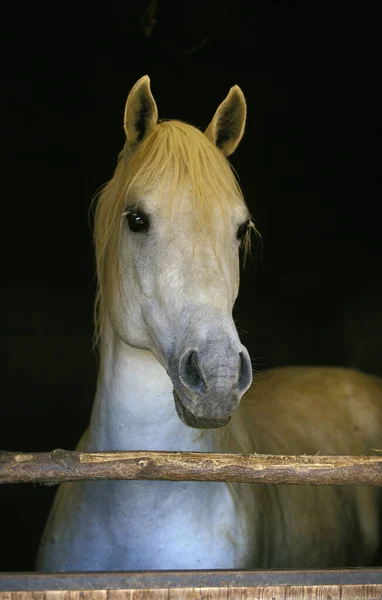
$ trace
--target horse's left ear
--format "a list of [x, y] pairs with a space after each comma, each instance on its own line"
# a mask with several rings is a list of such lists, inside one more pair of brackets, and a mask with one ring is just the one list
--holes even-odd
[[146, 74], [136, 82], [129, 94], [126, 102], [124, 116], [124, 128], [128, 144], [132, 150], [140, 143], [157, 123], [158, 119], [158, 114], [157, 107], [150, 88], [150, 79]]
[[225, 100], [221, 103], [204, 134], [220, 149], [224, 156], [228, 156], [233, 153], [241, 140], [244, 132], [246, 120], [246, 103], [244, 95], [239, 86], [235, 85], [230, 90]]

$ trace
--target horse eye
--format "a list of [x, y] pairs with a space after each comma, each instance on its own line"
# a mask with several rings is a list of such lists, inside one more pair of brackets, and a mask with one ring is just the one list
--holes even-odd
[[239, 226], [237, 232], [237, 239], [242, 240], [246, 234], [250, 225], [250, 221], [248, 220]]
[[129, 229], [133, 232], [140, 232], [147, 231], [149, 227], [149, 219], [147, 215], [139, 211], [134, 212], [126, 212], [126, 218], [128, 223]]

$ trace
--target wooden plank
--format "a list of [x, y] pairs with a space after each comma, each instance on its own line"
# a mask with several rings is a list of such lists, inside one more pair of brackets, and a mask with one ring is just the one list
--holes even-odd
[[214, 481], [285, 484], [334, 485], [382, 485], [382, 456], [309, 456], [257, 455], [181, 452], [150, 452], [146, 451], [85, 453], [57, 449], [48, 453], [32, 453], [0, 452], [0, 483], [43, 483], [51, 485], [69, 481], [114, 479], [125, 480]]
[[313, 586], [271, 586], [249, 587], [213, 587], [138, 589], [71, 591], [60, 590], [41, 592], [38, 597], [35, 592], [0, 592], [0, 600], [45, 600], [85, 600], [382, 600], [382, 585], [349, 585]]
[[[0, 576], [0, 592], [6, 593], [15, 592], [48, 592], [52, 594], [56, 591], [73, 592], [74, 596], [68, 596], [65, 600], [79, 600], [76, 595], [80, 589], [84, 595], [88, 591], [103, 591], [108, 590], [108, 597], [101, 600], [117, 600], [117, 595], [112, 599], [112, 591], [143, 589], [160, 589], [227, 588], [255, 588], [306, 586], [382, 586], [382, 569], [360, 569], [322, 570], [294, 571], [290, 570], [282, 571], [271, 570], [267, 571], [241, 571], [237, 570], [195, 571], [153, 571], [119, 572], [57, 573], [53, 574], [31, 573], [5, 573]], [[35, 600], [41, 600], [40, 596], [36, 596]], [[50, 600], [54, 600], [53, 594]], [[92, 597], [88, 595], [87, 600]]]
[[355, 585], [353, 586], [344, 586], [342, 591], [341, 600], [365, 600], [381, 600], [382, 596], [382, 589], [381, 585], [373, 585], [359, 586]]

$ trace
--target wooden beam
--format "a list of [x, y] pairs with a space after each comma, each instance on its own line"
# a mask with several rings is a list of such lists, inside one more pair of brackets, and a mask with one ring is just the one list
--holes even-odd
[[145, 451], [86, 453], [58, 449], [47, 453], [32, 453], [0, 452], [0, 483], [41, 483], [53, 485], [63, 482], [86, 480], [159, 480], [182, 481], [216, 481], [279, 484], [341, 485], [361, 485], [382, 486], [382, 456], [307, 456], [257, 455], [179, 452], [157, 452]]
[[382, 586], [366, 585], [360, 586], [345, 585], [323, 586], [319, 585], [295, 586], [282, 586], [230, 587], [178, 588], [132, 589], [98, 590], [87, 591], [81, 590], [70, 591], [62, 590], [48, 590], [41, 592], [32, 592], [28, 591], [18, 592], [0, 592], [0, 600], [381, 600]]
[[271, 600], [314, 599], [329, 600], [382, 599], [382, 569], [340, 569], [342, 570], [278, 571], [166, 571], [52, 574], [26, 573], [12, 573], [0, 575], [0, 600], [168, 600], [227, 600], [252, 599]]

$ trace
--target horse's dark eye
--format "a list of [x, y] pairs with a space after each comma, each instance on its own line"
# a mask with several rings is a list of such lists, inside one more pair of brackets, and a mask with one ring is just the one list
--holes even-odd
[[132, 212], [126, 212], [126, 217], [130, 230], [134, 232], [143, 232], [149, 229], [149, 219], [147, 215], [140, 211]]
[[249, 220], [239, 226], [237, 232], [237, 239], [242, 240], [246, 234], [250, 225], [250, 221]]

